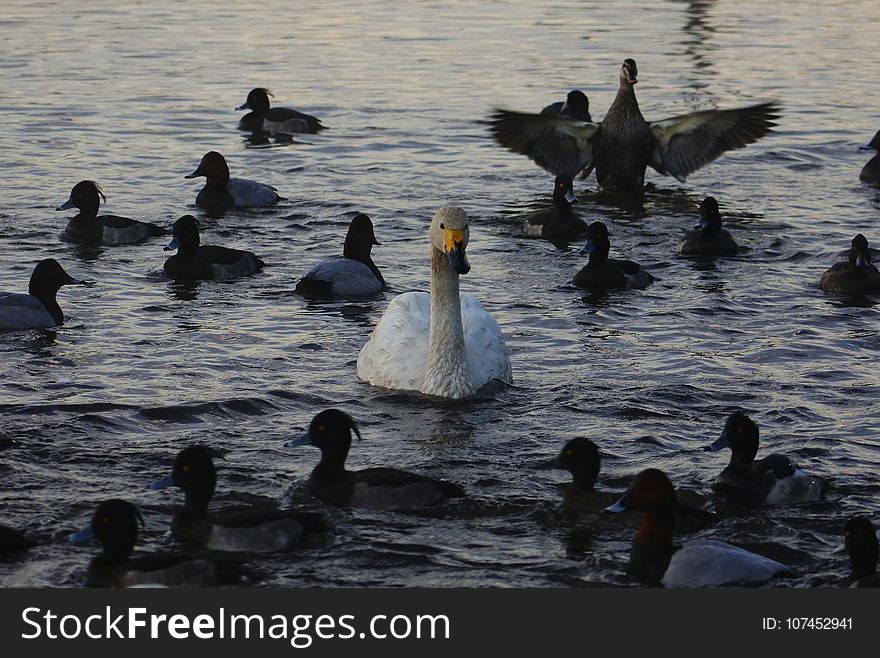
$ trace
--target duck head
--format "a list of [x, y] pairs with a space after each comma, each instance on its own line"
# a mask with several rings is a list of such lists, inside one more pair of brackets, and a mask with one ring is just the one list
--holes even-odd
[[859, 150], [871, 150], [880, 151], [880, 131], [878, 131], [867, 145], [860, 147]]
[[573, 203], [577, 202], [578, 198], [574, 195], [572, 177], [568, 174], [560, 174], [555, 179], [553, 199], [557, 206], [569, 207]]
[[584, 246], [580, 251], [580, 255], [589, 255], [591, 262], [596, 262], [601, 263], [607, 259], [610, 249], [610, 242], [606, 225], [602, 222], [598, 221], [589, 225], [587, 231], [588, 240]]
[[285, 447], [295, 447], [305, 445], [312, 445], [319, 448], [322, 454], [321, 467], [342, 470], [350, 448], [353, 431], [361, 441], [361, 436], [357, 425], [353, 418], [346, 413], [336, 409], [328, 409], [317, 414], [312, 420], [306, 434], [299, 438], [285, 442]]
[[858, 234], [853, 238], [849, 255], [849, 261], [857, 266], [855, 267], [864, 268], [871, 264], [871, 254], [868, 246], [868, 242], [863, 234]]
[[206, 177], [208, 185], [226, 185], [230, 177], [228, 166], [223, 155], [215, 151], [211, 151], [204, 155], [195, 171], [185, 176], [188, 179], [199, 177]]
[[361, 213], [354, 217], [351, 222], [345, 239], [343, 251], [343, 257], [364, 262], [369, 261], [372, 247], [374, 245], [381, 245], [375, 236], [373, 224], [368, 215]]
[[587, 96], [580, 90], [572, 90], [567, 94], [565, 103], [562, 108], [562, 113], [569, 116], [575, 117], [582, 120], [589, 120], [589, 101]]
[[69, 536], [68, 540], [73, 543], [79, 543], [92, 539], [96, 539], [102, 544], [105, 555], [124, 560], [128, 559], [136, 544], [138, 532], [138, 523], [143, 526], [144, 522], [139, 510], [132, 504], [127, 501], [119, 499], [111, 499], [101, 502], [94, 512], [88, 527]]
[[562, 449], [557, 460], [558, 465], [572, 474], [575, 483], [587, 489], [593, 489], [600, 469], [600, 460], [598, 448], [591, 440], [583, 437], [578, 437], [568, 441]]
[[621, 86], [627, 85], [632, 86], [638, 83], [637, 75], [638, 73], [636, 63], [634, 59], [628, 58], [624, 60], [624, 61], [621, 67], [620, 74], [620, 80]]
[[756, 456], [759, 444], [759, 433], [758, 426], [744, 412], [738, 411], [731, 414], [726, 421], [723, 431], [720, 437], [708, 446], [704, 447], [705, 451], [718, 451], [725, 448], [730, 448], [732, 453], [731, 462], [744, 466], [750, 465]]
[[712, 232], [720, 230], [722, 225], [722, 221], [717, 201], [714, 197], [707, 197], [701, 202], [700, 209], [700, 219], [698, 225], [695, 227], [707, 232]]
[[662, 470], [650, 468], [643, 471], [636, 476], [626, 494], [615, 503], [604, 510], [605, 513], [617, 513], [629, 510], [635, 510], [652, 513], [674, 514], [676, 506], [676, 495], [675, 490], [668, 476]]
[[55, 259], [49, 258], [41, 261], [37, 264], [31, 276], [29, 283], [29, 293], [39, 298], [46, 293], [50, 293], [53, 297], [62, 286], [67, 285], [86, 285], [86, 281], [75, 279], [70, 276]]
[[450, 265], [457, 274], [466, 274], [471, 270], [466, 254], [466, 249], [469, 238], [468, 218], [466, 212], [459, 207], [444, 206], [438, 210], [432, 221], [430, 229], [430, 236], [433, 247], [447, 256]]
[[875, 573], [880, 555], [880, 548], [873, 523], [865, 516], [854, 516], [847, 521], [845, 529], [845, 547], [851, 561], [854, 575], [860, 577]]
[[174, 486], [183, 490], [186, 496], [186, 502], [206, 507], [214, 493], [216, 486], [216, 471], [211, 450], [204, 446], [190, 446], [180, 451], [175, 460], [171, 474], [149, 485], [150, 489], [159, 490]]
[[239, 110], [249, 109], [259, 113], [263, 113], [269, 110], [270, 104], [269, 97], [274, 97], [271, 91], [265, 88], [253, 88], [248, 94], [246, 101], [234, 109]]
[[72, 189], [70, 193], [69, 198], [66, 202], [56, 208], [57, 212], [74, 208], [78, 208], [86, 214], [96, 215], [102, 198], [106, 204], [106, 198], [102, 190], [94, 181], [89, 180], [85, 180], [76, 184]]
[[200, 244], [199, 226], [197, 221], [193, 215], [185, 215], [178, 219], [172, 227], [172, 239], [170, 243], [164, 247], [164, 251], [173, 251], [179, 249], [190, 251], [197, 249]]

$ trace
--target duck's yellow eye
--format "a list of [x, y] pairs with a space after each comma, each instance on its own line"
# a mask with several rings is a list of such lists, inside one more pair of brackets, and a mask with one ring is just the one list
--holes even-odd
[[741, 433], [743, 431], [743, 427], [742, 426], [738, 426], [737, 428], [737, 432]]
[[317, 428], [319, 432], [324, 432], [326, 428], [325, 426], [321, 425]]
[[189, 472], [190, 470], [190, 466], [188, 465], [184, 465], [180, 468], [184, 472]]
[[566, 455], [564, 456], [573, 456], [573, 450], [569, 449], [567, 449], [564, 454]]
[[105, 516], [106, 517], [102, 517], [101, 522], [104, 524], [109, 524], [110, 522], [110, 518]]

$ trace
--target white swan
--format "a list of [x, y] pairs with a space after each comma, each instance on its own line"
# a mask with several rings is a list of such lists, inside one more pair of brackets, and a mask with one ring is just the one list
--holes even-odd
[[392, 301], [359, 354], [357, 365], [358, 377], [374, 385], [394, 389], [419, 391], [428, 395], [457, 399], [471, 396], [493, 379], [511, 382], [511, 367], [501, 329], [473, 295], [459, 295], [459, 274], [465, 274], [471, 269], [465, 254], [469, 234], [467, 213], [460, 208], [446, 206], [437, 211], [430, 226], [431, 252], [431, 293], [412, 292], [399, 295]]

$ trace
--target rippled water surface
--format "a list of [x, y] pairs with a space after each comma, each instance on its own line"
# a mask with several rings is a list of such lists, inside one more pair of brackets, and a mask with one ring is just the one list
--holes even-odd
[[[632, 524], [568, 518], [558, 506], [566, 473], [541, 468], [571, 436], [586, 435], [598, 443], [604, 457], [600, 488], [621, 491], [643, 467], [663, 467], [677, 485], [696, 491], [724, 520], [701, 536], [726, 539], [785, 560], [801, 573], [794, 586], [835, 585], [848, 574], [845, 554], [836, 552], [847, 516], [878, 511], [880, 314], [872, 302], [823, 294], [817, 280], [859, 230], [878, 245], [878, 192], [857, 182], [866, 155], [856, 151], [878, 128], [877, 2], [695, 2], [331, 3], [305, 8], [289, 2], [83, 3], [6, 0], [0, 26], [2, 193], [0, 208], [0, 290], [24, 291], [35, 261], [51, 255], [94, 288], [65, 287], [58, 297], [69, 319], [61, 329], [0, 334], [0, 438], [16, 442], [0, 453], [0, 522], [22, 528], [45, 543], [23, 558], [0, 564], [0, 584], [78, 586], [94, 547], [69, 547], [63, 538], [86, 523], [97, 500], [120, 496], [138, 503], [146, 518], [143, 547], [172, 545], [167, 529], [180, 492], [150, 492], [144, 485], [165, 474], [180, 447], [204, 442], [224, 451], [218, 500], [262, 500], [318, 506], [301, 492], [318, 451], [283, 449], [322, 407], [344, 408], [362, 423], [363, 441], [352, 448], [352, 467], [390, 464], [459, 481], [471, 493], [467, 501], [430, 515], [330, 510], [338, 530], [330, 545], [263, 561], [269, 585], [567, 586], [634, 583], [625, 569]], [[619, 62], [630, 55], [640, 63], [640, 104], [647, 119], [776, 99], [785, 109], [776, 133], [697, 172], [684, 184], [653, 174], [643, 211], [621, 210], [594, 202], [595, 179], [577, 183], [582, 217], [609, 224], [614, 252], [641, 261], [658, 279], [649, 289], [590, 296], [568, 285], [583, 261], [577, 251], [518, 236], [523, 215], [547, 203], [553, 179], [525, 159], [494, 146], [481, 122], [493, 106], [535, 111], [579, 86], [600, 119], [616, 91]], [[428, 286], [427, 225], [437, 206], [460, 204], [471, 214], [471, 272], [461, 282], [497, 317], [508, 342], [516, 383], [467, 402], [442, 402], [375, 389], [356, 379], [356, 355], [393, 294]], [[135, 246], [82, 248], [59, 238], [69, 214], [53, 211], [79, 179], [96, 179], [107, 193], [106, 211], [166, 224], [186, 212], [199, 216], [204, 242], [252, 249], [269, 263], [264, 273], [243, 280], [184, 287], [164, 279], [162, 239]], [[732, 507], [712, 496], [710, 485], [727, 456], [700, 452], [738, 406], [750, 411], [762, 429], [762, 451], [784, 451], [830, 483], [827, 498], [819, 504], [755, 510]], [[392, 290], [363, 303], [312, 303], [292, 294], [296, 279], [316, 260], [339, 252], [348, 221], [359, 210], [372, 216], [381, 245], [373, 253]], [[192, 205], [200, 185], [182, 178], [211, 149], [225, 153], [233, 174], [273, 183], [286, 199], [275, 208], [209, 217]], [[291, 143], [250, 144], [238, 130], [236, 107], [254, 85], [272, 88], [278, 103], [318, 115], [331, 130]], [[706, 264], [678, 258], [674, 249], [706, 193], [718, 197], [729, 228], [748, 249], [741, 257]]]

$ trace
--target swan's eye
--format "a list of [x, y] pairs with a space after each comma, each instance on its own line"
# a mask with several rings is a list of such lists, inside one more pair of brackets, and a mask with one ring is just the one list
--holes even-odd
[[443, 230], [445, 230], [445, 226], [444, 223], [441, 223], [440, 225], [440, 229]]

